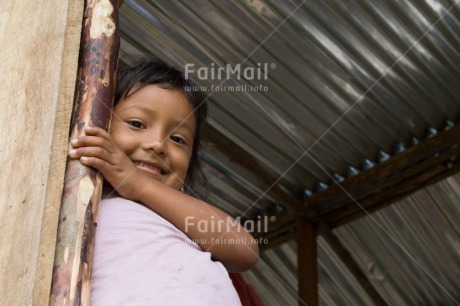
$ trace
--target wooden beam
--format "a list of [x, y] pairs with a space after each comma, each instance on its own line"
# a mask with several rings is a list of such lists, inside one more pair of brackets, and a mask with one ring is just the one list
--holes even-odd
[[[68, 159], [60, 213], [50, 300], [50, 305], [90, 305], [90, 299], [92, 258], [94, 245], [94, 230], [102, 189], [102, 178], [94, 169], [82, 165], [79, 160]], [[79, 79], [71, 128], [70, 138], [74, 138], [84, 135], [84, 126], [96, 126], [108, 129], [116, 86], [116, 75], [119, 45], [118, 24], [118, 0], [95, 0], [86, 2], [79, 61]]]
[[[299, 214], [306, 219], [316, 223], [322, 220], [331, 228], [345, 224], [385, 207], [396, 201], [406, 197], [410, 194], [448, 177], [460, 171], [460, 126], [455, 126], [449, 130], [440, 133], [436, 136], [427, 140], [388, 160], [356, 176], [350, 178], [341, 184], [332, 186], [308, 199], [292, 215], [282, 218], [278, 224], [269, 228], [268, 232], [263, 235], [270, 242], [266, 245], [261, 245], [261, 250], [266, 250], [295, 238], [296, 227], [291, 225]], [[254, 236], [260, 239], [262, 235], [258, 233]], [[353, 199], [346, 193], [344, 189], [351, 195]]]
[[375, 211], [392, 203], [396, 200], [402, 198], [419, 189], [454, 174], [460, 150], [460, 126], [455, 126], [449, 130], [440, 133], [436, 136], [427, 140], [388, 160], [354, 177], [348, 179], [339, 185], [334, 185], [329, 188], [314, 195], [305, 201], [303, 207], [316, 210], [320, 218], [324, 218], [328, 225], [333, 228], [367, 214], [356, 204], [355, 200], [369, 211]]
[[298, 246], [297, 248], [298, 256], [298, 286], [299, 306], [316, 306], [319, 304], [318, 285], [318, 275], [317, 252], [317, 226], [302, 218], [298, 218], [297, 242]]
[[[359, 175], [349, 178], [340, 184], [341, 186], [351, 193], [367, 189], [371, 186], [379, 185], [389, 179], [398, 175], [403, 171], [407, 169], [415, 166], [422, 161], [435, 155], [447, 149], [455, 144], [459, 144], [460, 124], [446, 131], [441, 132], [433, 138], [427, 139], [419, 144], [408, 149], [404, 152], [394, 156], [384, 162], [377, 164], [372, 168], [360, 173]], [[317, 208], [326, 204], [333, 206], [335, 202], [348, 197], [343, 193], [343, 189], [335, 184], [327, 189], [315, 194], [305, 202], [305, 206], [313, 208]]]
[[[402, 183], [409, 181], [409, 180], [422, 174], [424, 175], [430, 172], [432, 168], [441, 165], [445, 165], [444, 169], [447, 170], [450, 164], [454, 164], [456, 157], [460, 152], [460, 146], [453, 146], [441, 153], [436, 153], [412, 166], [409, 166], [404, 169], [397, 172], [397, 175], [394, 175], [386, 179], [382, 179], [379, 184], [372, 185], [365, 189], [358, 190], [353, 193], [354, 196], [363, 198], [377, 193], [381, 193]], [[349, 197], [347, 196], [341, 200], [325, 207], [318, 207], [318, 212], [323, 215], [333, 211], [347, 204]]]
[[429, 186], [459, 172], [460, 170], [460, 164], [458, 159], [455, 163], [451, 162], [447, 165], [443, 164], [439, 164], [424, 172], [408, 178], [406, 181], [403, 181], [396, 185], [389, 186], [380, 194], [376, 193], [363, 198], [359, 197], [355, 199], [359, 203], [359, 207], [354, 201], [346, 208], [341, 211], [335, 211], [332, 213], [323, 216], [326, 223], [330, 224], [334, 228], [353, 221], [366, 215], [372, 213], [406, 197], [416, 191]]
[[321, 222], [318, 227], [320, 235], [324, 238], [340, 259], [363, 288], [375, 305], [382, 306], [388, 305], [375, 288], [369, 280], [364, 272], [360, 268], [353, 258], [349, 251], [342, 245], [340, 241], [328, 226], [323, 222]]
[[33, 0], [2, 1], [0, 13], [0, 60], [1, 64], [0, 83], [0, 121], [2, 125], [0, 132], [0, 158], [2, 177], [0, 181], [0, 218], [1, 222], [0, 249], [0, 305], [48, 305], [59, 211], [65, 168], [70, 120], [75, 89], [83, 12], [83, 1], [63, 0], [51, 0], [44, 2]]

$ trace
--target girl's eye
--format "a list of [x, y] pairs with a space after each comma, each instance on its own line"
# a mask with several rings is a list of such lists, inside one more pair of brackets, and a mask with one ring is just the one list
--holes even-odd
[[128, 124], [134, 127], [139, 129], [144, 128], [145, 128], [145, 126], [142, 122], [133, 120], [132, 121], [128, 121]]
[[174, 136], [174, 135], [169, 138], [172, 140], [180, 144], [186, 144], [185, 140], [182, 138], [178, 136]]

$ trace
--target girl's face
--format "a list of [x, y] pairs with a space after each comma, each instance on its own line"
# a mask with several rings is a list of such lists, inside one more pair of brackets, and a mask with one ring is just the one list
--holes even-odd
[[115, 142], [136, 165], [141, 170], [158, 180], [175, 189], [180, 189], [186, 176], [192, 151], [196, 124], [192, 108], [184, 93], [178, 90], [164, 89], [157, 85], [147, 85], [125, 99], [118, 102], [113, 111], [112, 126], [111, 134]]

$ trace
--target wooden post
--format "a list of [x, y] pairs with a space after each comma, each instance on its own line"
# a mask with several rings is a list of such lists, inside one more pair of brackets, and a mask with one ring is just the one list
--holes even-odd
[[303, 218], [299, 218], [298, 223], [297, 239], [298, 247], [298, 284], [299, 306], [317, 306], [319, 302], [318, 295], [318, 276], [317, 253], [317, 229], [315, 224], [310, 223]]
[[0, 305], [48, 305], [51, 282], [59, 212], [65, 168], [69, 130], [75, 88], [84, 1], [70, 0], [50, 0], [46, 1], [23, 0], [19, 1], [1, 1], [0, 8], [0, 104], [0, 160], [1, 168], [0, 191]]
[[[50, 305], [89, 305], [90, 299], [92, 259], [94, 244], [94, 230], [102, 188], [102, 178], [94, 169], [84, 166], [77, 160], [68, 159], [60, 214], [50, 301]], [[109, 125], [111, 112], [116, 85], [116, 73], [119, 47], [118, 24], [118, 0], [95, 0], [86, 2], [79, 62], [79, 79], [71, 128], [71, 139], [83, 135], [83, 126], [97, 126], [107, 129]]]

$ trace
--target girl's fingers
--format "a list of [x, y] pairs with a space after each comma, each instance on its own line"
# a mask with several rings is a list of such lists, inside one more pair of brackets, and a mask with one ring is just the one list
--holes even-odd
[[112, 143], [105, 139], [99, 136], [82, 136], [78, 138], [75, 138], [70, 141], [73, 148], [88, 147], [99, 147], [103, 148], [109, 152], [113, 153], [113, 147]]
[[88, 166], [92, 167], [103, 173], [104, 173], [104, 170], [112, 166], [111, 164], [104, 160], [96, 157], [90, 157], [84, 156], [80, 158], [80, 162], [85, 165]]
[[77, 138], [71, 139], [70, 144], [75, 148], [87, 146], [97, 146], [102, 147], [112, 153], [113, 146], [111, 142], [111, 138], [110, 134], [103, 129], [96, 127], [87, 126], [84, 128], [86, 136], [81, 136]]
[[79, 158], [83, 161], [87, 158], [91, 159], [94, 158], [102, 160], [111, 165], [115, 165], [115, 161], [111, 161], [112, 157], [112, 155], [106, 150], [100, 147], [85, 147], [83, 148], [79, 148], [70, 150], [69, 152], [69, 156], [74, 159]]
[[102, 128], [89, 126], [85, 126], [84, 129], [86, 134], [88, 135], [99, 136], [104, 138], [105, 139], [109, 140], [110, 138], [110, 134]]

